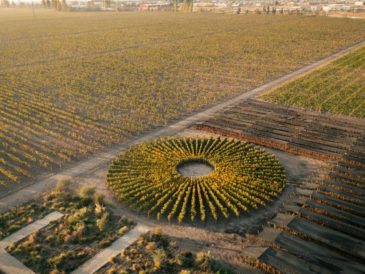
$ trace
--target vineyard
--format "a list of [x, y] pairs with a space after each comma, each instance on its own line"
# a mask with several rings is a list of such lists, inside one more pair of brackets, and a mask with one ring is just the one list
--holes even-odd
[[365, 67], [365, 47], [364, 47], [337, 60], [327, 66], [297, 80], [287, 84], [268, 94], [262, 96], [262, 99], [279, 104], [298, 107], [318, 111], [322, 111], [345, 115], [353, 116], [361, 118], [365, 118], [365, 79], [364, 75]]
[[165, 124], [230, 96], [247, 91], [254, 87], [356, 42], [364, 39], [365, 22], [318, 17], [284, 16], [245, 16], [201, 14], [140, 13], [56, 13], [45, 10], [35, 10], [35, 20], [30, 10], [15, 10], [0, 11], [0, 48], [1, 52], [0, 77], [0, 185], [10, 186], [14, 183], [33, 180], [37, 174], [47, 171], [55, 171], [69, 162], [111, 144], [127, 140], [131, 136]]
[[[364, 268], [365, 232], [364, 213], [365, 203], [364, 199], [365, 165], [365, 138], [358, 134], [358, 138], [349, 151], [344, 154], [342, 158], [337, 161], [324, 172], [321, 177], [310, 178], [309, 182], [304, 181], [297, 192], [296, 197], [284, 209], [277, 220], [272, 220], [268, 225], [270, 231], [275, 230], [278, 235], [257, 261], [247, 259], [250, 264], [254, 264], [262, 269], [274, 269], [281, 272], [290, 273], [299, 272], [304, 273], [312, 269], [320, 268], [322, 273], [327, 271], [331, 273], [335, 268], [337, 273], [362, 273]], [[293, 218], [293, 206], [298, 210]], [[279, 222], [289, 217], [290, 222]]]
[[[170, 221], [175, 218], [180, 223], [186, 220], [193, 222], [197, 220], [204, 222], [209, 218], [215, 220], [238, 216], [251, 210], [263, 206], [274, 199], [283, 190], [285, 183], [285, 171], [276, 158], [272, 155], [256, 146], [238, 141], [218, 138], [202, 139], [164, 139], [136, 146], [120, 156], [112, 163], [107, 176], [107, 180], [109, 187], [121, 201], [131, 205], [135, 208], [159, 219], [165, 217]], [[208, 162], [214, 169], [209, 175], [193, 177], [182, 176], [178, 170], [179, 165], [190, 161], [197, 161]]]
[[305, 156], [323, 161], [340, 159], [344, 153], [348, 151], [356, 140], [357, 136], [365, 131], [365, 127], [363, 122], [344, 117], [336, 119], [316, 113], [308, 112], [251, 99], [243, 102], [237, 105], [226, 109], [222, 112], [217, 114], [209, 120], [193, 125], [196, 129], [222, 135], [228, 137], [232, 137], [240, 139], [293, 154]]
[[365, 228], [364, 223], [365, 195], [365, 140], [364, 136], [365, 128], [364, 120], [307, 111], [292, 107], [283, 106], [254, 99], [249, 99], [235, 106], [229, 107], [216, 114], [208, 120], [197, 124], [193, 127], [195, 135], [200, 131], [205, 133], [232, 137], [283, 151], [289, 154], [294, 154], [320, 160], [323, 165], [316, 171], [300, 180], [289, 198], [284, 200], [276, 216], [266, 222], [258, 236], [258, 240], [244, 250], [244, 262], [266, 273], [312, 273], [319, 269], [319, 273], [362, 273], [364, 268], [365, 250]]

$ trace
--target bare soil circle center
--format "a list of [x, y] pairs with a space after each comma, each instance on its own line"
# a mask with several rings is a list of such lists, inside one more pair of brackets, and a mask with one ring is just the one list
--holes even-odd
[[201, 159], [189, 159], [191, 160], [186, 160], [179, 163], [176, 168], [179, 173], [184, 177], [193, 178], [207, 176], [212, 172], [213, 172], [214, 168], [209, 162]]

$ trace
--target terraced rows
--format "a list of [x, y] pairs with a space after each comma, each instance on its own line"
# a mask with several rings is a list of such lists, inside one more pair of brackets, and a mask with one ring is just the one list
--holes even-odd
[[[267, 250], [258, 258], [262, 265], [269, 265], [280, 272], [301, 273], [311, 273], [315, 272], [328, 273], [363, 273], [365, 265], [365, 151], [365, 137], [363, 134], [355, 143], [353, 147], [320, 178], [316, 178], [311, 184], [304, 183], [298, 191], [298, 198], [293, 203], [300, 208], [293, 220], [286, 225], [282, 225], [274, 219], [271, 224], [274, 229], [282, 231]], [[284, 207], [281, 219], [292, 213]], [[290, 204], [285, 206], [290, 209]], [[357, 152], [351, 151], [356, 148]]]
[[302, 155], [321, 160], [336, 160], [340, 158], [342, 154], [349, 150], [356, 139], [357, 135], [365, 130], [365, 125], [355, 119], [351, 119], [336, 117], [335, 121], [332, 117], [311, 112], [307, 112], [255, 100], [248, 100], [238, 105], [228, 109], [207, 121], [201, 123], [194, 126], [197, 129], [243, 139], [251, 142], [285, 151], [294, 154]]
[[249, 100], [218, 114], [209, 120], [196, 125], [196, 129], [238, 138], [295, 154], [307, 156], [322, 160], [329, 160], [320, 173], [309, 178], [298, 186], [293, 197], [284, 202], [277, 216], [271, 220], [258, 237], [258, 242], [244, 251], [246, 262], [268, 273], [363, 273], [365, 266], [365, 129], [365, 123], [361, 120], [342, 117], [336, 117], [279, 106], [255, 100]]
[[23, 178], [31, 178], [42, 169], [50, 169], [61, 166], [66, 162], [78, 156], [92, 151], [104, 145], [120, 139], [123, 134], [96, 121], [72, 114], [42, 100], [41, 96], [28, 93], [21, 89], [16, 92], [11, 92], [3, 87], [0, 90], [0, 105], [8, 106], [4, 109], [0, 109], [0, 186], [10, 182], [17, 182]]

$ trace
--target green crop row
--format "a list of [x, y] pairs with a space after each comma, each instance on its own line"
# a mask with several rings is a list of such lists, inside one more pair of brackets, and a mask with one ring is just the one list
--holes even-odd
[[363, 118], [365, 117], [365, 47], [351, 53], [316, 71], [297, 80], [287, 84], [261, 97], [265, 100], [272, 102], [316, 111], [320, 111]]

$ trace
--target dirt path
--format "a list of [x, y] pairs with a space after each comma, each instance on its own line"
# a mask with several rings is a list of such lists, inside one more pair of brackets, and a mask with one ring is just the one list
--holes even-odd
[[143, 225], [139, 224], [126, 234], [122, 236], [108, 247], [102, 250], [96, 255], [72, 272], [72, 274], [85, 274], [94, 273], [106, 264], [110, 259], [114, 257], [121, 252], [135, 241], [137, 240], [140, 235], [145, 233], [149, 231], [150, 227]]

